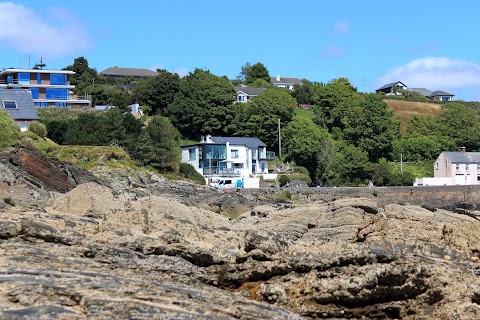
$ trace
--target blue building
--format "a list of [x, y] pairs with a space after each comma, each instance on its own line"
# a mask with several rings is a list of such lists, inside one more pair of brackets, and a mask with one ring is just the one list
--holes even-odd
[[70, 92], [76, 87], [70, 84], [69, 77], [76, 73], [68, 70], [47, 70], [25, 69], [6, 69], [0, 72], [0, 89], [11, 89], [15, 90], [26, 89], [30, 91], [34, 102], [37, 107], [53, 107], [78, 109], [80, 108], [91, 107], [91, 101], [86, 98], [82, 99], [75, 96]]

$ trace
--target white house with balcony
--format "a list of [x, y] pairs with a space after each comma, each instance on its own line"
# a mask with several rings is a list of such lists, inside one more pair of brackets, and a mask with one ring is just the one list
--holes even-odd
[[275, 153], [266, 150], [267, 145], [257, 138], [251, 137], [216, 137], [208, 135], [202, 138], [200, 143], [182, 147], [182, 162], [192, 165], [201, 175], [205, 177], [207, 184], [216, 179], [232, 178], [234, 180], [242, 180], [243, 184], [245, 188], [258, 188], [261, 174], [268, 174], [268, 161], [274, 159]]

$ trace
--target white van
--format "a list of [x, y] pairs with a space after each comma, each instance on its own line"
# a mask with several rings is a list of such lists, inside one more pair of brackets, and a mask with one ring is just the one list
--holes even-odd
[[212, 187], [216, 189], [225, 189], [223, 190], [230, 189], [235, 189], [236, 187], [236, 183], [237, 179], [225, 179], [221, 178], [219, 179], [215, 179], [210, 183], [210, 187]]

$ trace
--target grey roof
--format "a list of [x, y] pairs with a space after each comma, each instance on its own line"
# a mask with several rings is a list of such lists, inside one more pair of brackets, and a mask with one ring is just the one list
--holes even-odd
[[454, 95], [441, 90], [437, 90], [437, 91], [432, 92], [430, 96], [432, 97], [439, 96], [451, 96], [453, 97]]
[[270, 82], [273, 84], [293, 84], [291, 85], [298, 84], [302, 84], [302, 82], [300, 79], [296, 78], [279, 77], [279, 82], [276, 77], [271, 77]]
[[[9, 116], [15, 120], [37, 120], [39, 119], [33, 99], [30, 90], [22, 89], [23, 90], [4, 89], [0, 89], [0, 110], [6, 111], [9, 115]], [[12, 100], [16, 101], [17, 105], [17, 109], [4, 109], [3, 104], [3, 100]]]
[[391, 88], [397, 84], [400, 83], [405, 87], [408, 87], [405, 84], [400, 81], [395, 81], [397, 82], [394, 82], [386, 84], [381, 87], [377, 89], [377, 91], [380, 90], [384, 89]]
[[126, 77], [130, 76], [135, 77], [154, 77], [158, 75], [159, 74], [155, 71], [149, 70], [150, 69], [134, 68], [123, 68], [115, 66], [113, 67], [108, 68], [105, 70], [100, 72], [99, 74], [107, 76], [111, 76]]
[[480, 163], [480, 152], [460, 152], [456, 151], [458, 152], [443, 152], [447, 158], [449, 158], [452, 163]]
[[217, 136], [215, 137], [213, 136], [209, 138], [215, 143], [222, 143], [222, 144], [227, 142], [231, 145], [244, 145], [248, 147], [249, 148], [266, 147], [266, 144], [261, 141], [260, 139], [253, 137], [221, 137]]
[[432, 94], [432, 91], [429, 90], [425, 88], [409, 88], [410, 91], [416, 92], [423, 96], [428, 97]]
[[249, 96], [257, 96], [263, 93], [266, 89], [266, 88], [248, 87], [234, 86], [236, 87], [234, 87], [237, 92], [237, 93], [241, 91]]

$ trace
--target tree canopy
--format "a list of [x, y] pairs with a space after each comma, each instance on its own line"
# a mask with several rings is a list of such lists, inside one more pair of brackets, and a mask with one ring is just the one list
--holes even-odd
[[252, 65], [248, 62], [243, 66], [242, 66], [240, 74], [240, 77], [245, 80], [245, 83], [250, 84], [254, 84], [256, 80], [260, 79], [262, 80], [266, 82], [260, 82], [256, 84], [263, 84], [270, 83], [270, 77], [269, 73], [267, 69], [263, 64], [259, 62], [253, 65]]

